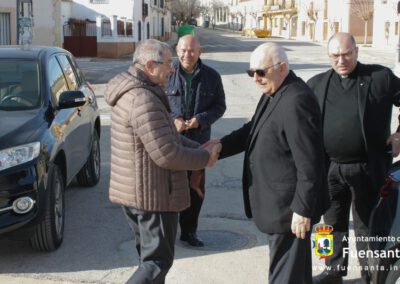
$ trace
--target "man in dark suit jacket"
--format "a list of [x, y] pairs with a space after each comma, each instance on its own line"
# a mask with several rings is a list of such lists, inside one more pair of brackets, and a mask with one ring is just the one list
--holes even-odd
[[[356, 237], [368, 235], [368, 226], [371, 212], [378, 199], [378, 191], [384, 180], [392, 161], [392, 155], [397, 156], [400, 149], [400, 133], [390, 134], [392, 104], [399, 105], [400, 101], [400, 80], [389, 69], [379, 65], [365, 65], [357, 62], [358, 50], [354, 39], [349, 33], [337, 33], [331, 37], [328, 43], [328, 52], [332, 69], [317, 75], [309, 80], [308, 84], [317, 96], [323, 118], [324, 144], [327, 159], [328, 181], [328, 186], [331, 202], [330, 207], [324, 216], [324, 220], [326, 224], [333, 226], [334, 246], [334, 254], [326, 259], [326, 264], [329, 268], [313, 279], [313, 283], [342, 283], [342, 277], [347, 274], [348, 255], [343, 255], [343, 249], [348, 246], [347, 241], [343, 241], [348, 234], [350, 208], [353, 203], [353, 216], [354, 228]], [[367, 242], [356, 242], [356, 250], [367, 251]], [[368, 271], [361, 271], [362, 279], [366, 284], [370, 281]], [[368, 267], [368, 261], [366, 257], [359, 259], [361, 267]]]
[[248, 73], [263, 92], [252, 120], [238, 129], [220, 140], [222, 147], [220, 159], [245, 151], [243, 175], [243, 192], [246, 215], [254, 220], [259, 230], [267, 234], [270, 250], [269, 283], [288, 284], [311, 283], [311, 262], [310, 229], [313, 223], [318, 222], [327, 207], [328, 196], [324, 174], [324, 155], [323, 150], [321, 116], [315, 96], [307, 85], [290, 70], [286, 54], [282, 47], [273, 43], [265, 43], [256, 48], [251, 56]]

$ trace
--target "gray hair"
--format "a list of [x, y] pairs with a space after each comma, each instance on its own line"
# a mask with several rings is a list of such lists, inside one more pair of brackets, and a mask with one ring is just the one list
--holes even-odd
[[163, 56], [167, 50], [171, 52], [172, 54], [172, 50], [171, 47], [167, 44], [163, 42], [153, 39], [149, 39], [143, 41], [139, 43], [135, 50], [133, 57], [133, 63], [131, 64], [140, 64], [144, 65], [145, 64], [149, 61], [162, 61], [163, 57]]
[[274, 66], [274, 70], [279, 68], [279, 64], [277, 63], [286, 63], [289, 70], [289, 63], [288, 58], [284, 49], [284, 48], [277, 44], [275, 43], [270, 42], [259, 45], [253, 52], [255, 54], [261, 54], [264, 59], [271, 58]]

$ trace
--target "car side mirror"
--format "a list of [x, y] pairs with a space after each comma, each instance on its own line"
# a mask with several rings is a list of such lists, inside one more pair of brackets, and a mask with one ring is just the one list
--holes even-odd
[[83, 92], [78, 90], [79, 91], [65, 91], [60, 94], [59, 99], [58, 105], [58, 109], [62, 109], [78, 107], [83, 105], [86, 103], [87, 99]]

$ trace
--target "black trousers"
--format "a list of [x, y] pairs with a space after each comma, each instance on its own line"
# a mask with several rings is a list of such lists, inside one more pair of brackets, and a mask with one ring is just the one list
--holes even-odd
[[[368, 172], [367, 163], [362, 163], [342, 164], [331, 162], [328, 173], [328, 186], [331, 202], [330, 207], [324, 216], [325, 223], [333, 226], [333, 235], [334, 239], [333, 254], [325, 260], [326, 266], [330, 266], [330, 273], [343, 276], [347, 275], [348, 257], [348, 252], [344, 255], [343, 250], [348, 247], [348, 242], [344, 239], [347, 239], [349, 234], [349, 226], [350, 208], [352, 208], [353, 222], [355, 234], [356, 237], [364, 236], [368, 236], [368, 228], [371, 212], [373, 208], [378, 200], [378, 188], [374, 187]], [[366, 251], [369, 248], [367, 242], [356, 242], [356, 248], [358, 251], [362, 250]], [[368, 266], [368, 258], [359, 258], [360, 265], [364, 267]], [[362, 278], [368, 282], [369, 280], [368, 271], [361, 271]]]
[[128, 207], [123, 207], [123, 211], [127, 218], [129, 224], [134, 233], [136, 244], [136, 248], [140, 258], [140, 265], [133, 275], [126, 283], [139, 284], [152, 284], [165, 283], [165, 278], [173, 263], [174, 257], [174, 248], [176, 236], [178, 220], [178, 213], [170, 212], [148, 212]]
[[305, 239], [298, 239], [293, 233], [279, 234], [267, 234], [270, 253], [269, 282], [271, 284], [308, 284], [312, 283], [311, 252], [311, 245], [310, 240], [311, 232], [308, 232]]
[[191, 202], [189, 207], [180, 213], [179, 218], [179, 222], [181, 230], [181, 234], [196, 233], [198, 225], [198, 221], [200, 213], [201, 207], [203, 203], [205, 192], [205, 170], [203, 169], [197, 172], [198, 176], [194, 177], [191, 175], [195, 172], [189, 171], [188, 176], [190, 187], [190, 198]]

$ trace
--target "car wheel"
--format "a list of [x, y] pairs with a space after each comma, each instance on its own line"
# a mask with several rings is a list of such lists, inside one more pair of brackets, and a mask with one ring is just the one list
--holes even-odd
[[47, 186], [44, 201], [44, 211], [43, 218], [38, 225], [33, 236], [31, 237], [30, 242], [31, 247], [37, 250], [44, 251], [52, 251], [57, 249], [61, 245], [63, 238], [65, 216], [64, 201], [64, 190], [65, 188], [62, 174], [59, 168], [56, 164], [52, 164], [50, 167]]
[[83, 167], [79, 172], [77, 176], [78, 183], [82, 186], [92, 186], [96, 185], [99, 181], [100, 177], [100, 146], [98, 134], [95, 130], [93, 134], [93, 139], [92, 148], [89, 156], [87, 161]]
[[[397, 260], [396, 262], [391, 268], [386, 279], [385, 283], [388, 284], [400, 284], [400, 260]], [[393, 267], [397, 267], [397, 269], [395, 268]]]

